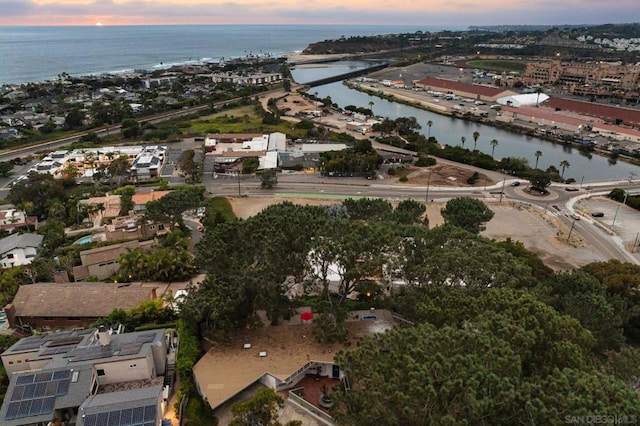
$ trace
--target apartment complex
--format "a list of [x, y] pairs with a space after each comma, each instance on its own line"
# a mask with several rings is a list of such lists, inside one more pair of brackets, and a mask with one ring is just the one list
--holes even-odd
[[603, 94], [611, 89], [629, 91], [638, 91], [640, 87], [640, 65], [615, 63], [608, 62], [568, 63], [557, 60], [542, 62], [528, 62], [525, 74], [525, 83], [532, 84], [565, 84], [571, 86], [581, 86], [592, 87], [594, 92], [598, 92], [598, 88]]

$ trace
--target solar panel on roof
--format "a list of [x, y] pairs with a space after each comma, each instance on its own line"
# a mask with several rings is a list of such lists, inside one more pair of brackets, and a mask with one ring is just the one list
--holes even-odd
[[8, 420], [15, 419], [17, 415], [20, 404], [19, 402], [11, 402], [8, 407], [7, 412], [5, 415], [5, 419]]
[[25, 386], [25, 388], [23, 396], [23, 400], [30, 399], [32, 399], [34, 397], [36, 386], [36, 384], [29, 384]]
[[[11, 402], [5, 418], [6, 420], [33, 416], [43, 414], [52, 413], [55, 405], [56, 396], [62, 396], [67, 394], [69, 387], [69, 380], [70, 370], [52, 371], [42, 371], [35, 374], [30, 374], [22, 376], [18, 376], [12, 393], [10, 398]], [[27, 383], [18, 384], [25, 381]]]
[[82, 341], [83, 337], [79, 336], [68, 336], [70, 337], [58, 338], [57, 338], [51, 342], [48, 346], [49, 347], [53, 347], [69, 345], [73, 345], [78, 343]]
[[71, 371], [69, 370], [57, 370], [59, 371], [55, 371], [53, 374], [52, 380], [59, 380], [66, 379], [70, 378], [71, 374]]
[[58, 384], [56, 392], [56, 396], [62, 396], [67, 394], [69, 387], [69, 379], [65, 380], [58, 381]]
[[47, 382], [51, 380], [52, 378], [52, 372], [48, 371], [46, 372], [40, 372], [35, 375], [35, 379], [34, 382], [38, 383], [43, 382]]
[[14, 348], [15, 352], [16, 351], [28, 350], [38, 348], [43, 345], [46, 340], [46, 334], [41, 336], [35, 336], [26, 338], [21, 340]]
[[121, 424], [120, 419], [121, 415], [121, 411], [114, 411], [109, 413], [109, 419], [108, 421], [110, 425], [117, 425]]
[[48, 383], [37, 383], [36, 386], [34, 394], [34, 398], [42, 398], [45, 394], [45, 393], [47, 386]]
[[156, 407], [152, 405], [151, 405], [144, 407], [144, 420], [154, 422], [156, 417]]
[[42, 412], [43, 399], [34, 399], [32, 403], [29, 415], [40, 415]]
[[84, 426], [96, 426], [96, 422], [97, 416], [91, 415], [86, 415], [88, 416], [84, 416]]
[[132, 409], [125, 409], [121, 411], [121, 425], [125, 426], [130, 426], [132, 423]]
[[136, 407], [131, 409], [115, 410], [103, 413], [90, 414], [84, 416], [84, 426], [112, 426], [116, 425], [121, 426], [155, 426], [156, 414], [156, 405], [149, 405], [144, 407]]
[[108, 412], [106, 413], [99, 413], [97, 414], [97, 418], [96, 425], [99, 426], [109, 426], [108, 420], [109, 418], [109, 414]]
[[33, 400], [28, 400], [20, 402], [19, 410], [18, 408], [17, 418], [20, 418], [29, 416], [30, 411], [32, 403]]
[[41, 410], [41, 414], [48, 413], [52, 413], [54, 409], [55, 405], [55, 402], [56, 398], [54, 397], [47, 397], [49, 398], [44, 398], [43, 401]]
[[47, 385], [44, 396], [54, 396], [58, 393], [57, 392], [58, 383], [54, 381], [47, 383]]
[[146, 333], [136, 337], [136, 341], [144, 343], [149, 343], [154, 341], [155, 339], [155, 334], [153, 333]]
[[35, 374], [31, 374], [27, 375], [19, 376], [16, 380], [16, 384], [19, 385], [23, 385], [31, 383], [33, 383], [35, 376]]
[[11, 401], [18, 401], [22, 400], [24, 392], [24, 389], [26, 385], [15, 386], [13, 393], [11, 397]]
[[119, 356], [131, 355], [139, 353], [143, 343], [141, 342], [135, 342], [133, 343], [123, 344], [118, 354]]
[[49, 348], [45, 349], [38, 354], [41, 356], [55, 355], [59, 354], [66, 353], [73, 349], [76, 346], [63, 346], [61, 347], [57, 347]]
[[133, 419], [132, 419], [134, 424], [139, 424], [143, 422], [144, 420], [144, 408], [142, 407], [135, 407], [137, 408], [133, 408]]

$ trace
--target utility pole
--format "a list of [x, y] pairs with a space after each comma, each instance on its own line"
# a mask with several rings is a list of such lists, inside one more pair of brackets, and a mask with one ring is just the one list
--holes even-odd
[[505, 187], [506, 178], [503, 178], [503, 182], [502, 189], [500, 195], [499, 203], [503, 202], [502, 201], [503, 196]]
[[571, 225], [570, 231], [567, 238], [567, 242], [571, 241], [570, 240], [571, 235], [575, 225], [576, 221], [577, 220], [573, 219], [572, 226]]
[[428, 204], [429, 200], [429, 195], [430, 183], [431, 171], [429, 171], [427, 183], [426, 194], [426, 201]]
[[240, 198], [241, 194], [240, 177], [240, 172], [238, 171], [236, 175], [237, 179], [238, 189], [238, 195]]
[[[620, 205], [619, 203], [616, 209], [612, 223], [611, 228], [613, 230], [616, 220], [619, 211]], [[626, 205], [628, 193], [626, 190], [622, 205], [623, 204]]]

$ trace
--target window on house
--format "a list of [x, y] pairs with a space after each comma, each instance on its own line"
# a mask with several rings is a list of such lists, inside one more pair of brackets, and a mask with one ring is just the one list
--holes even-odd
[[106, 373], [105, 373], [104, 369], [98, 369], [96, 370], [97, 376], [105, 376]]
[[7, 253], [7, 257], [8, 259], [12, 259], [14, 258], [14, 254], [10, 253], [8, 255]]

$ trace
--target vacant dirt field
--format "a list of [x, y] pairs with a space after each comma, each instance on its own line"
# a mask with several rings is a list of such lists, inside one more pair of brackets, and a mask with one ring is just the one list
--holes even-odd
[[[406, 185], [411, 185], [426, 186], [428, 183], [435, 187], [457, 186], [462, 187], [481, 187], [496, 183], [482, 173], [478, 173], [478, 178], [475, 183], [469, 184], [467, 180], [473, 176], [474, 172], [468, 168], [458, 167], [440, 162], [435, 165], [425, 168], [409, 166], [402, 175], [406, 175], [407, 179]], [[398, 180], [397, 184], [404, 184]]]

